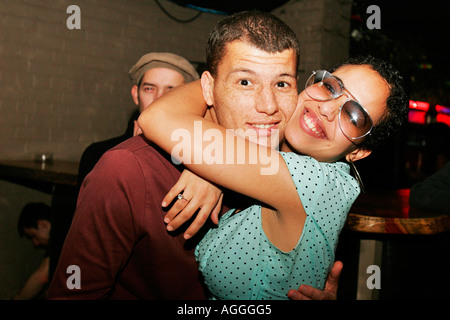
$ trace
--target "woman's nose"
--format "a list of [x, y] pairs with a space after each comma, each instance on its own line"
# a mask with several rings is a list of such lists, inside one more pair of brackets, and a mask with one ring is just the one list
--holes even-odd
[[342, 103], [341, 99], [339, 97], [338, 99], [335, 99], [328, 101], [321, 102], [320, 106], [319, 104], [319, 113], [323, 116], [329, 121], [333, 121], [339, 113], [340, 107]]

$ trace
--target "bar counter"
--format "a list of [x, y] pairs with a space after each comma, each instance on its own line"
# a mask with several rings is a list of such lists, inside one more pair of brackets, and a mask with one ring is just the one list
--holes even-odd
[[76, 186], [77, 182], [78, 166], [77, 162], [60, 161], [44, 162], [38, 162], [31, 160], [0, 160], [0, 178], [13, 182], [19, 183], [19, 184], [32, 181], [46, 184], [72, 186]]
[[[440, 254], [445, 255], [445, 250], [439, 251], [448, 241], [448, 236], [450, 232], [450, 215], [438, 212], [424, 211], [410, 206], [409, 201], [410, 189], [401, 189], [397, 190], [379, 190], [360, 195], [352, 207], [348, 215], [344, 230], [348, 237], [345, 244], [341, 244], [349, 256], [358, 257], [355, 265], [352, 257], [351, 264], [347, 262], [347, 278], [353, 283], [356, 272], [356, 300], [379, 299], [382, 291], [382, 299], [395, 299], [409, 294], [413, 287], [411, 283], [415, 283], [419, 289], [419, 278], [422, 282], [422, 287], [429, 284], [432, 273], [425, 271], [431, 268], [441, 269], [446, 267], [440, 264]], [[382, 290], [370, 289], [367, 284], [369, 266], [377, 266], [381, 268], [382, 278]], [[422, 260], [427, 262], [426, 266], [419, 268]], [[432, 256], [431, 252], [438, 252]], [[358, 250], [357, 254], [354, 250]]]
[[361, 194], [351, 209], [346, 222], [346, 228], [353, 231], [381, 234], [405, 234], [428, 235], [436, 234], [450, 230], [450, 217], [449, 215], [426, 211], [409, 206], [409, 199], [410, 189], [400, 189], [398, 190], [387, 190], [370, 192], [366, 194]]

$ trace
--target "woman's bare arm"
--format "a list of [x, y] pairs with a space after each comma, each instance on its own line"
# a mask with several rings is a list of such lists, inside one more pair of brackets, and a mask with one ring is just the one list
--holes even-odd
[[[300, 202], [296, 189], [286, 165], [280, 154], [272, 149], [249, 141], [213, 122], [203, 118], [207, 108], [203, 98], [200, 83], [197, 81], [174, 89], [151, 104], [141, 115], [138, 121], [146, 137], [153, 141], [195, 173], [212, 182], [268, 204], [280, 212], [291, 212]], [[204, 140], [208, 135], [214, 138], [210, 141]]]

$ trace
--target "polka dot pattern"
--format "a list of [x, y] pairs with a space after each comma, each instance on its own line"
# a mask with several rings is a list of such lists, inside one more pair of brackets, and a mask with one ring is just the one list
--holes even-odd
[[261, 300], [268, 299], [287, 299], [287, 291], [298, 288], [300, 284], [308, 284], [317, 288], [323, 289], [327, 275], [334, 261], [334, 254], [339, 234], [344, 224], [348, 211], [359, 193], [359, 187], [355, 179], [349, 175], [349, 166], [343, 163], [321, 163], [309, 157], [281, 152], [288, 167], [307, 215], [302, 234], [296, 247], [289, 252], [284, 252], [275, 247], [265, 236], [261, 222], [261, 206], [255, 205], [237, 213], [233, 210], [226, 213], [221, 219], [218, 227], [209, 231], [196, 248], [196, 257], [205, 282], [214, 299], [246, 300], [253, 299]]

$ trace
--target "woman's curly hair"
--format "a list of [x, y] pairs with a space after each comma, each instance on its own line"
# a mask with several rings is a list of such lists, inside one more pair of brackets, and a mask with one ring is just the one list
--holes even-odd
[[407, 119], [408, 107], [408, 98], [405, 91], [405, 86], [403, 78], [400, 74], [390, 63], [372, 56], [351, 57], [337, 68], [348, 65], [368, 65], [382, 77], [389, 84], [390, 93], [386, 102], [386, 111], [373, 128], [371, 132], [358, 146], [363, 149], [372, 150], [378, 148], [394, 134], [398, 132]]

